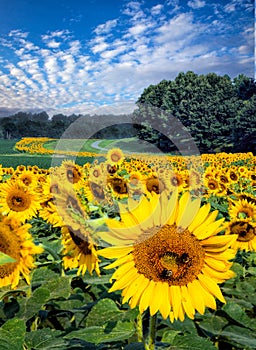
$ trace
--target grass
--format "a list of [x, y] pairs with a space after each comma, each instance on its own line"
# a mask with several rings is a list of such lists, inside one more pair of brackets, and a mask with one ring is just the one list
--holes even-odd
[[[107, 151], [112, 148], [121, 148], [126, 153], [134, 152], [139, 153], [151, 152], [153, 153], [160, 152], [156, 147], [144, 141], [139, 140], [135, 137], [122, 139], [102, 139], [104, 140], [90, 139], [86, 140], [80, 139], [64, 139], [47, 141], [44, 145], [45, 148], [51, 150], [71, 151], [80, 152], [103, 153], [107, 154]], [[55, 155], [49, 155], [31, 154], [20, 152], [15, 149], [15, 145], [18, 140], [12, 140], [0, 139], [0, 163], [4, 167], [11, 167], [15, 168], [19, 165], [31, 166], [36, 165], [40, 168], [46, 169], [52, 166], [59, 166], [64, 159], [73, 159], [77, 164], [82, 165], [88, 162], [92, 162], [95, 158], [93, 156], [89, 157], [76, 157]], [[92, 146], [96, 141], [100, 141], [97, 143], [99, 148]]]

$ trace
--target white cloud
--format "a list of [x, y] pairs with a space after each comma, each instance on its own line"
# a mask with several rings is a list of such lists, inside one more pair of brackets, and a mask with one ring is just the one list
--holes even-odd
[[133, 26], [134, 27], [129, 28], [129, 33], [135, 36], [139, 35], [144, 32], [147, 28], [148, 27], [144, 24], [137, 24]]
[[47, 46], [50, 48], [59, 48], [60, 44], [61, 43], [54, 40], [51, 40], [47, 42]]
[[113, 20], [108, 20], [106, 23], [98, 25], [95, 29], [94, 32], [98, 35], [102, 34], [103, 33], [109, 33], [117, 24], [117, 20], [115, 19]]
[[103, 41], [93, 46], [92, 47], [91, 49], [94, 54], [99, 53], [107, 49], [109, 45], [105, 42], [103, 42]]
[[163, 5], [161, 4], [160, 4], [153, 6], [151, 9], [151, 13], [152, 15], [156, 15], [160, 14], [163, 8]]
[[192, 0], [187, 2], [188, 6], [194, 9], [198, 9], [204, 7], [206, 4], [206, 2], [202, 0]]

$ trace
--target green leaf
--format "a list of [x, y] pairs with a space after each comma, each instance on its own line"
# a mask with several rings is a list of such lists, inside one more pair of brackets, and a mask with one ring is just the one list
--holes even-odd
[[203, 321], [199, 322], [198, 326], [205, 332], [208, 334], [206, 335], [212, 335], [216, 336], [220, 334], [221, 333], [223, 328], [228, 325], [228, 321], [222, 317], [214, 315], [210, 315], [209, 318], [204, 319]]
[[26, 330], [25, 322], [19, 319], [16, 318], [14, 319], [9, 320], [5, 323], [4, 323], [0, 329], [0, 349], [3, 350], [23, 350], [23, 347]]
[[9, 256], [10, 255], [4, 254], [4, 253], [0, 251], [0, 265], [4, 265], [3, 264], [15, 262], [16, 260]]
[[31, 297], [22, 300], [20, 304], [20, 310], [17, 316], [22, 318], [25, 320], [27, 320], [37, 313], [39, 311], [49, 298], [50, 294], [49, 290], [43, 287], [38, 287], [33, 293]]
[[168, 330], [164, 332], [161, 340], [164, 343], [173, 343], [174, 338], [176, 337], [178, 333], [181, 333], [178, 331], [172, 330]]
[[111, 282], [109, 281], [111, 276], [109, 273], [109, 275], [105, 275], [100, 277], [90, 276], [86, 276], [85, 280], [84, 280], [87, 284], [91, 285], [104, 284], [108, 284]]
[[124, 340], [129, 338], [133, 335], [135, 331], [134, 326], [132, 322], [121, 322], [119, 321], [115, 323], [110, 322], [105, 326], [94, 326], [88, 327], [74, 331], [65, 336], [64, 339], [78, 339], [97, 344], [106, 343]]
[[248, 329], [242, 327], [236, 326], [229, 326], [225, 328], [226, 329], [222, 332], [221, 336], [228, 340], [228, 342], [236, 346], [238, 345], [239, 347], [244, 346], [242, 347], [247, 347], [250, 349], [255, 349], [256, 339], [254, 332]]
[[216, 350], [216, 348], [210, 340], [194, 335], [178, 335], [174, 338], [173, 345], [168, 348], [169, 350], [173, 349], [178, 350], [206, 350], [204, 349], [211, 350]]
[[93, 307], [88, 316], [86, 321], [86, 325], [87, 327], [96, 326], [101, 326], [110, 321], [117, 321], [119, 320], [122, 313], [118, 308], [116, 304], [112, 299], [106, 298], [101, 300], [94, 306]]
[[32, 275], [32, 284], [40, 284], [47, 283], [47, 281], [53, 280], [58, 277], [59, 277], [59, 275], [48, 268], [46, 267], [39, 267], [41, 268], [34, 269]]
[[71, 292], [70, 281], [71, 278], [67, 276], [63, 276], [55, 278], [53, 280], [47, 281], [49, 282], [43, 286], [48, 289], [50, 292], [50, 294], [49, 299], [62, 298], [68, 298]]
[[256, 325], [255, 321], [248, 317], [244, 310], [243, 310], [241, 306], [240, 306], [234, 302], [228, 302], [227, 304], [222, 307], [222, 310], [231, 318], [239, 324], [240, 324], [245, 327], [247, 327], [253, 330], [256, 330]]
[[48, 350], [57, 349], [62, 350], [66, 344], [66, 342], [61, 336], [62, 332], [58, 330], [48, 329], [50, 328], [46, 328], [42, 329], [38, 329], [38, 330], [27, 333], [25, 339], [26, 344], [29, 349], [38, 350], [36, 349], [44, 350]]

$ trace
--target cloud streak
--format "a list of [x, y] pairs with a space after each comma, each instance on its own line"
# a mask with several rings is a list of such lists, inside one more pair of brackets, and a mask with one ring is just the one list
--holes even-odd
[[[93, 29], [89, 40], [78, 39], [71, 31], [63, 29], [42, 33], [40, 40], [32, 40], [33, 34], [16, 28], [0, 39], [0, 46], [7, 54], [0, 59], [1, 66], [0, 71], [0, 107], [4, 114], [9, 110], [45, 110], [51, 115], [56, 113], [73, 114], [93, 114], [102, 111], [103, 106], [114, 107], [115, 113], [131, 113], [136, 100], [148, 85], [157, 83], [163, 79], [174, 79], [178, 72], [192, 70], [203, 75], [211, 71], [220, 74], [228, 74], [232, 77], [242, 73], [253, 77], [254, 54], [253, 49], [254, 43], [253, 14], [248, 1], [233, 0], [222, 9], [216, 4], [198, 0], [190, 0], [185, 9], [180, 7], [178, 3], [157, 4], [149, 8], [142, 6], [141, 2], [133, 1], [126, 4], [119, 18], [108, 19], [105, 23], [100, 23]], [[242, 21], [234, 22], [236, 13], [239, 9], [247, 12]], [[207, 12], [195, 14], [207, 8]], [[252, 20], [247, 19], [251, 16]]]

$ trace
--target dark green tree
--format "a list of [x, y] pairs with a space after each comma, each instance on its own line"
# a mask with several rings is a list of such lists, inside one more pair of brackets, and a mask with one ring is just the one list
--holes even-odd
[[[244, 127], [248, 135], [248, 117], [252, 125], [255, 92], [255, 84], [253, 80], [242, 75], [232, 81], [228, 75], [220, 76], [215, 73], [211, 73], [204, 75], [199, 75], [190, 71], [186, 73], [182, 72], [173, 80], [169, 81], [164, 80], [155, 86], [152, 85], [145, 89], [137, 102], [138, 107], [133, 116], [134, 123], [138, 125], [137, 128], [139, 137], [154, 143], [160, 148], [164, 137], [162, 131], [167, 135], [172, 134], [171, 130], [174, 118], [177, 118], [187, 129], [199, 149], [203, 152], [232, 151]], [[151, 116], [143, 110], [143, 105], [152, 106], [169, 113], [157, 113], [153, 121]], [[152, 130], [152, 124], [159, 127], [162, 133]], [[168, 152], [170, 148], [167, 147]]]

